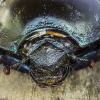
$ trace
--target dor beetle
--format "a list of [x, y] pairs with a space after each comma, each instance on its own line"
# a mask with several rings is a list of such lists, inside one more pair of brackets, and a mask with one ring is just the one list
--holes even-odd
[[95, 63], [96, 62], [100, 60], [100, 1], [98, 0], [10, 0], [12, 1], [6, 0], [0, 0], [0, 64], [4, 66], [3, 72], [7, 75], [9, 75], [11, 69], [14, 69], [19, 71], [28, 73], [31, 77], [39, 86], [43, 87], [52, 86], [56, 86], [62, 83], [62, 82], [71, 71], [85, 68], [89, 66], [90, 68], [94, 67]]

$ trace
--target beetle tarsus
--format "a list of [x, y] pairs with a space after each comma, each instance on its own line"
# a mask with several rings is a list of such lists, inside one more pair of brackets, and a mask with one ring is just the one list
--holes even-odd
[[7, 75], [11, 74], [10, 73], [10, 68], [6, 66], [5, 66], [3, 70], [3, 72]]
[[21, 63], [17, 63], [15, 64], [11, 65], [13, 66], [6, 66], [4, 67], [3, 72], [7, 75], [11, 74], [10, 73], [10, 69], [14, 69]]
[[89, 67], [92, 68], [95, 66], [95, 62], [92, 60], [90, 60], [90, 64]]
[[72, 61], [73, 59], [74, 64], [72, 64], [71, 68], [75, 70], [83, 69], [84, 68], [88, 67], [93, 68], [95, 66], [95, 62], [93, 60], [83, 57], [81, 58], [74, 55], [75, 56], [70, 56], [71, 58]]

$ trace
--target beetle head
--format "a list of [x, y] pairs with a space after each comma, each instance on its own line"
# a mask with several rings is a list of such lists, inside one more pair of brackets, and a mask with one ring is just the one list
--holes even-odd
[[[75, 44], [74, 43], [71, 39], [64, 35], [64, 33], [60, 31], [52, 29], [51, 30], [47, 29], [40, 29], [40, 30], [33, 32], [27, 36], [21, 45], [20, 50], [22, 53], [25, 60], [25, 57], [29, 59], [29, 63], [31, 67], [30, 74], [35, 81], [41, 86], [53, 86], [57, 85], [63, 81], [68, 74], [69, 70], [69, 63], [70, 59], [67, 54], [74, 52], [75, 48]], [[42, 30], [42, 32], [40, 31]]]

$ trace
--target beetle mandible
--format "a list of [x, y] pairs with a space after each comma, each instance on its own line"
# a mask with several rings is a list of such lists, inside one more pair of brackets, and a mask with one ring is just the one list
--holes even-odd
[[13, 69], [23, 72], [29, 73], [32, 78], [39, 86], [43, 87], [52, 86], [56, 86], [61, 83], [72, 70], [77, 70], [85, 68], [89, 66], [90, 68], [94, 67], [95, 63], [96, 62], [100, 60], [100, 1], [98, 0], [10, 0], [12, 1], [6, 0], [1, 0], [0, 3], [0, 64], [4, 65], [4, 70], [3, 70], [6, 75], [10, 75], [10, 70]]

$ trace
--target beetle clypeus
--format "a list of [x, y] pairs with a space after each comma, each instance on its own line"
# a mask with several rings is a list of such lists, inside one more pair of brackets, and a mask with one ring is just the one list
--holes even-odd
[[25, 72], [29, 73], [32, 78], [39, 86], [44, 87], [51, 86], [55, 86], [61, 83], [66, 77], [69, 73], [70, 71], [75, 70], [81, 69], [89, 66], [90, 68], [94, 67], [95, 63], [96, 62], [100, 60], [100, 5], [100, 1], [98, 0], [10, 0], [12, 1], [6, 0], [1, 0], [0, 3], [5, 5], [0, 6], [0, 64], [4, 64], [4, 73], [8, 75], [10, 74], [10, 69], [15, 69], [21, 72]]

